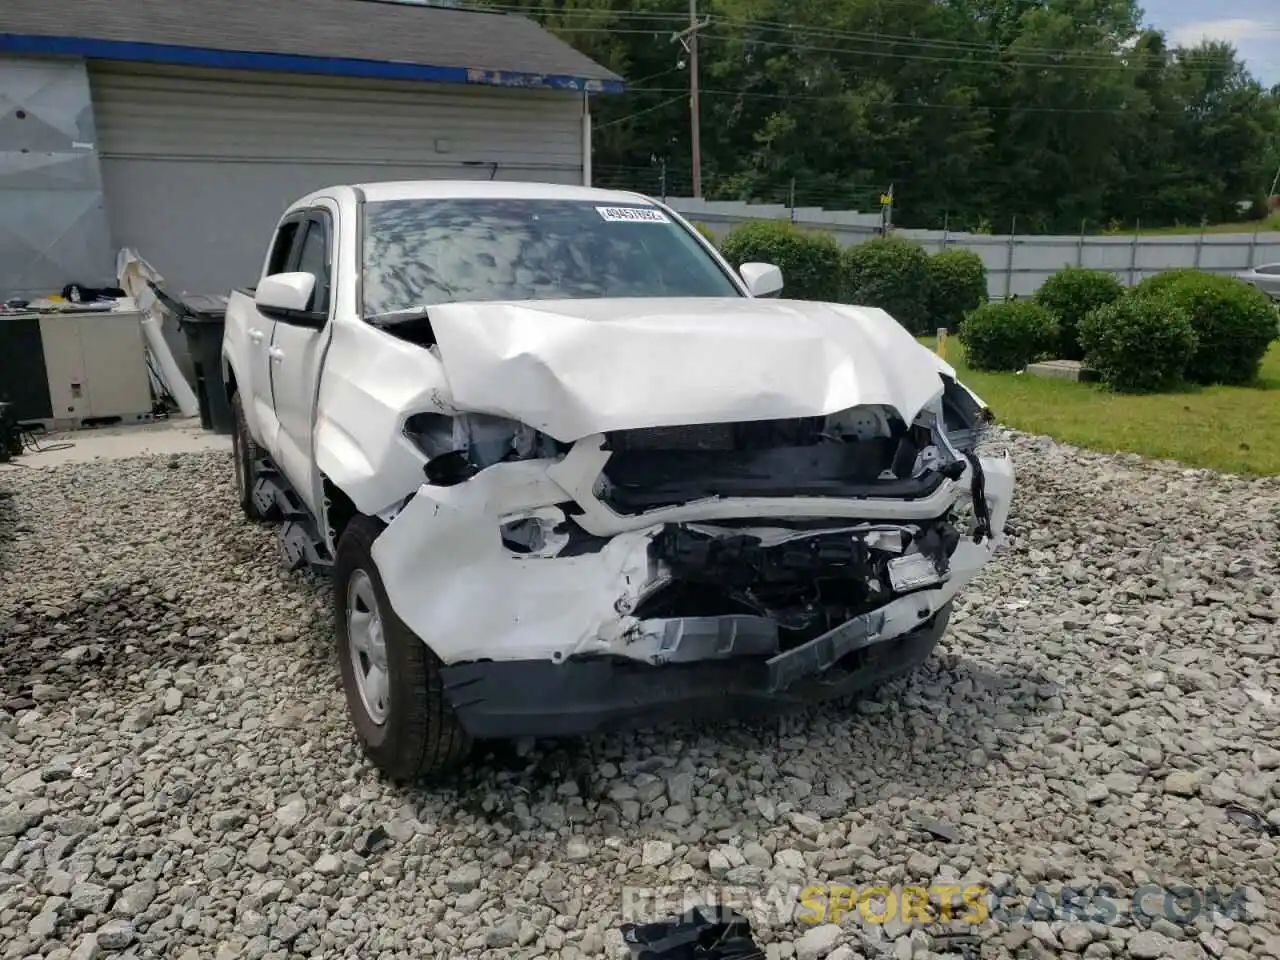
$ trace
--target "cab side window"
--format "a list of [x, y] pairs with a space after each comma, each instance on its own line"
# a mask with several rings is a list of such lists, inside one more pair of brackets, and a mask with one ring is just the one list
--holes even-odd
[[296, 267], [291, 268], [298, 271], [310, 273], [316, 277], [316, 284], [309, 309], [317, 313], [327, 314], [329, 310], [330, 288], [330, 263], [326, 223], [322, 217], [312, 215], [303, 225], [306, 231], [302, 238]]
[[270, 253], [266, 272], [268, 276], [288, 272], [291, 253], [293, 249], [300, 225], [300, 220], [290, 220], [280, 225], [275, 235]]

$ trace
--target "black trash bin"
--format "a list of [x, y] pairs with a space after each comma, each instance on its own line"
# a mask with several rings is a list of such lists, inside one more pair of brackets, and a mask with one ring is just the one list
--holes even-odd
[[162, 300], [175, 311], [180, 329], [186, 336], [195, 376], [195, 391], [198, 401], [202, 427], [218, 434], [231, 435], [235, 428], [234, 418], [223, 380], [221, 352], [225, 322], [225, 299], [220, 297], [186, 296], [179, 300], [163, 295]]

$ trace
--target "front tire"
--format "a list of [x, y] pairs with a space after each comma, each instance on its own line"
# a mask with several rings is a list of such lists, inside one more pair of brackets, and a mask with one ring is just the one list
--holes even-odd
[[263, 452], [253, 439], [248, 427], [239, 391], [232, 394], [231, 402], [234, 424], [232, 439], [237, 499], [245, 516], [253, 522], [263, 522], [266, 518], [253, 500], [253, 491], [256, 475], [256, 464], [263, 458]]
[[370, 552], [383, 526], [372, 518], [357, 515], [345, 528], [338, 543], [334, 569], [334, 605], [339, 667], [349, 714], [361, 746], [372, 762], [394, 781], [411, 782], [458, 765], [470, 748], [470, 741], [445, 697], [439, 671], [442, 665], [426, 645], [402, 623], [388, 604], [385, 589]]
[[945, 634], [951, 618], [954, 600], [949, 600], [926, 622], [902, 638], [893, 648], [884, 651], [879, 663], [870, 666], [871, 682], [868, 686], [876, 688], [911, 675], [931, 657]]

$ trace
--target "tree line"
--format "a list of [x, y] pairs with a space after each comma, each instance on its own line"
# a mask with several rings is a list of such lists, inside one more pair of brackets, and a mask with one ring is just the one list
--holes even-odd
[[[1265, 89], [1227, 42], [1180, 46], [1146, 25], [1136, 0], [699, 0], [702, 183], [704, 197], [873, 210], [892, 187], [894, 221], [902, 226], [1029, 232], [1056, 232], [1214, 223], [1260, 218], [1280, 161], [1280, 85]], [[529, 16], [629, 81], [627, 94], [593, 98], [595, 182], [686, 196], [692, 187], [688, 52], [672, 35], [689, 27], [689, 0], [504, 0], [487, 5]]]

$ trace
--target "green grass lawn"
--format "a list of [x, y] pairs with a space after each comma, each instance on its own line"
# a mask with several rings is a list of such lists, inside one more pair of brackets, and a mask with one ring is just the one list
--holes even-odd
[[[970, 370], [964, 363], [962, 347], [954, 336], [949, 336], [945, 348], [945, 360], [957, 369], [959, 377], [990, 406], [998, 421], [1014, 429], [1044, 435], [1084, 447], [1107, 452], [1123, 451], [1238, 474], [1280, 475], [1280, 343], [1274, 344], [1266, 357], [1257, 385], [1249, 387], [1210, 387], [1169, 394], [1135, 396], [1111, 393], [1099, 385], [1045, 379], [1025, 374], [987, 373]], [[934, 337], [921, 341], [934, 348]]]

